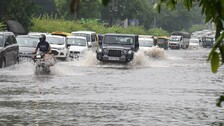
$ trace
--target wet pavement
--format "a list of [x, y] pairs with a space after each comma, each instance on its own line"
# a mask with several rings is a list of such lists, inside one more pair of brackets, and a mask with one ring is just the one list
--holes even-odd
[[17, 65], [0, 70], [0, 126], [6, 126], [12, 125], [19, 126], [54, 126], [58, 125], [87, 126], [109, 126], [116, 125], [123, 126], [127, 125], [156, 126], [193, 126], [220, 125], [224, 120], [224, 113], [223, 108], [216, 107], [216, 100], [223, 92], [224, 87], [223, 80], [223, 69], [221, 68], [217, 74], [213, 74], [210, 69], [210, 64], [205, 61], [210, 50], [208, 49], [200, 49], [198, 50], [167, 50], [164, 55], [160, 49], [156, 54], [160, 55], [155, 58], [151, 58], [140, 51], [132, 62], [128, 64], [113, 64], [111, 63], [103, 64], [96, 60], [94, 53], [88, 52], [85, 58], [76, 61], [58, 62], [51, 70], [51, 75], [35, 75], [34, 70], [35, 66], [32, 62], [24, 61]]

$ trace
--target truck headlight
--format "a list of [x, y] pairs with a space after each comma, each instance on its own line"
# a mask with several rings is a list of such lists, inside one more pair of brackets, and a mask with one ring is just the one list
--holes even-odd
[[129, 50], [128, 53], [130, 55], [133, 53], [132, 50]]
[[125, 55], [129, 52], [125, 49], [123, 51], [124, 56]]
[[102, 49], [100, 47], [97, 51], [97, 52], [102, 53]]
[[103, 51], [106, 55], [108, 52], [108, 50], [107, 49], [103, 49]]

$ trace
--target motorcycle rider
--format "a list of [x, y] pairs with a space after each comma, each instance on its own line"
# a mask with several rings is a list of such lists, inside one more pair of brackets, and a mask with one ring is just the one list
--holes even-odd
[[37, 52], [39, 48], [39, 52], [40, 51], [44, 53], [49, 54], [51, 53], [51, 49], [50, 45], [46, 40], [46, 36], [43, 34], [41, 34], [39, 39], [40, 41], [37, 46], [35, 51], [35, 55]]

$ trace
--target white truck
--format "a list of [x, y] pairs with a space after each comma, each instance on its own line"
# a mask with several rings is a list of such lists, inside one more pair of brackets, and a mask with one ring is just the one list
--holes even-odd
[[171, 35], [169, 41], [169, 47], [172, 49], [178, 49], [182, 48], [183, 49], [187, 49], [189, 47], [190, 33], [184, 32], [177, 32], [179, 31], [171, 33]]

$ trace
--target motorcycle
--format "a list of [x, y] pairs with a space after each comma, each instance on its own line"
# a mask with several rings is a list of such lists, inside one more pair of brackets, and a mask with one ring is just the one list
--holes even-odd
[[49, 54], [41, 53], [37, 53], [34, 58], [34, 62], [36, 63], [35, 72], [37, 74], [50, 74], [50, 67], [54, 65], [53, 61], [54, 62], [55, 62], [53, 56], [52, 56]]

